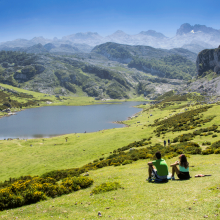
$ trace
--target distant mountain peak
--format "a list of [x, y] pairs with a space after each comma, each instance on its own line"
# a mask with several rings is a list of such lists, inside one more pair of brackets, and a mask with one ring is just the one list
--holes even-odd
[[121, 30], [118, 30], [113, 33], [114, 34], [127, 34], [125, 32]]
[[30, 40], [42, 39], [46, 39], [42, 36], [38, 36], [40, 37], [35, 37]]
[[[83, 41], [92, 40], [96, 42], [97, 41], [103, 38], [96, 32], [80, 32], [78, 33], [62, 37], [62, 40], [71, 41], [76, 42], [74, 41]], [[81, 43], [83, 42], [79, 42]]]
[[125, 31], [120, 30], [117, 30], [117, 31], [107, 37], [118, 37], [127, 36], [129, 35], [124, 32]]
[[166, 38], [166, 36], [159, 32], [157, 32], [153, 30], [150, 30], [146, 31], [142, 31], [138, 34], [146, 35], [159, 38]]
[[178, 30], [177, 29], [176, 35], [184, 35], [190, 33], [194, 34], [195, 33], [201, 32], [209, 34], [220, 34], [220, 31], [216, 29], [209, 27], [208, 27], [205, 25], [196, 24], [194, 25], [190, 25], [189, 23], [185, 23], [183, 24], [182, 24]]

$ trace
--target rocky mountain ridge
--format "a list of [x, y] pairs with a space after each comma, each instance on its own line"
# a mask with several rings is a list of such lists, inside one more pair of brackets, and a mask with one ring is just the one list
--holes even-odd
[[220, 74], [220, 45], [219, 47], [215, 49], [211, 49], [209, 50], [207, 49], [202, 51], [198, 54], [196, 63], [197, 67], [198, 76], [203, 76], [204, 74], [206, 75], [209, 71], [217, 73], [215, 74]]
[[191, 83], [187, 85], [188, 86], [184, 88], [183, 87], [182, 92], [197, 92], [210, 97], [215, 96], [219, 96], [220, 98], [220, 45], [218, 48], [214, 49], [207, 49], [202, 51], [198, 54], [196, 63], [197, 69], [197, 78]]

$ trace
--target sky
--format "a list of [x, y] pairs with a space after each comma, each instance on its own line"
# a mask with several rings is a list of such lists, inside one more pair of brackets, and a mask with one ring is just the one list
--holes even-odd
[[102, 36], [106, 36], [111, 34], [118, 30], [121, 30], [128, 34], [137, 34], [142, 31], [153, 30], [163, 33], [166, 37], [171, 37], [175, 36], [177, 29], [184, 23], [190, 23], [191, 25], [200, 24], [220, 30], [220, 15], [219, 11], [220, 5], [220, 0], [130, 0], [0, 0], [0, 42], [3, 42], [18, 39], [31, 39], [40, 36], [51, 39], [55, 37], [60, 39], [64, 36], [82, 32], [96, 32]]

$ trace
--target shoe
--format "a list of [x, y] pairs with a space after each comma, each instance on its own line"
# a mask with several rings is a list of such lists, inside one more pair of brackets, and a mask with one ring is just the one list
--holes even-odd
[[171, 177], [171, 180], [175, 180], [175, 177]]
[[148, 182], [152, 182], [152, 178], [150, 176], [147, 180]]

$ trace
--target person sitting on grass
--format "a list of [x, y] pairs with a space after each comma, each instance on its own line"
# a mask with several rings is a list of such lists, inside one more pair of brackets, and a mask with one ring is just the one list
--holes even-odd
[[[190, 178], [189, 171], [189, 162], [188, 164], [187, 159], [185, 155], [183, 154], [182, 153], [179, 157], [180, 161], [181, 162], [177, 161], [175, 163], [170, 165], [172, 168], [172, 174], [171, 179], [173, 180], [175, 179], [174, 174], [175, 176], [175, 172], [180, 180], [185, 180]], [[177, 165], [179, 165], [179, 170], [177, 166]]]
[[[148, 180], [150, 183], [152, 180], [152, 173], [156, 178], [157, 179], [158, 179], [162, 181], [166, 181], [167, 179], [168, 171], [168, 167], [166, 161], [163, 159], [161, 159], [161, 154], [158, 150], [158, 153], [157, 151], [155, 155], [157, 159], [157, 160], [150, 162], [148, 162], [149, 169], [148, 170], [149, 177]], [[155, 165], [156, 169], [154, 167]]]

